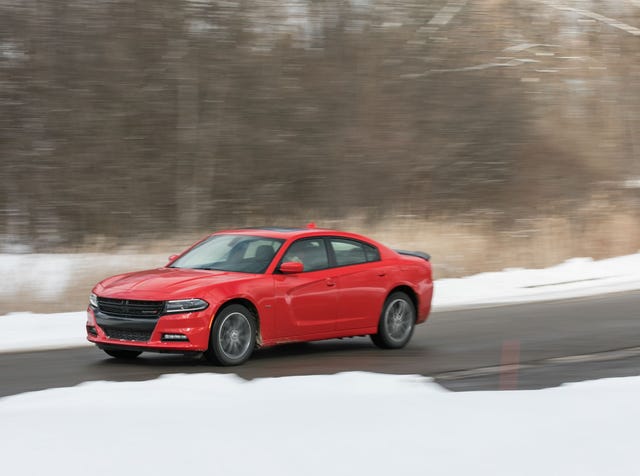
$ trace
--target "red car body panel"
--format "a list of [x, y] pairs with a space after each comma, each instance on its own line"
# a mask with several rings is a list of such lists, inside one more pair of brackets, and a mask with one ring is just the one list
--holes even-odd
[[[383, 245], [360, 235], [332, 230], [310, 229], [288, 230], [252, 229], [225, 231], [209, 235], [227, 234], [257, 236], [280, 239], [284, 241], [263, 274], [179, 268], [170, 268], [171, 264], [203, 241], [197, 243], [162, 268], [119, 275], [105, 279], [95, 286], [92, 292], [100, 298], [143, 301], [163, 301], [198, 298], [206, 301], [209, 305], [206, 309], [194, 312], [164, 314], [159, 317], [149, 339], [144, 341], [109, 338], [96, 319], [98, 309], [90, 306], [87, 313], [88, 340], [102, 346], [142, 350], [184, 352], [202, 352], [208, 348], [211, 328], [216, 315], [221, 308], [232, 301], [238, 301], [252, 308], [257, 315], [259, 333], [258, 342], [262, 347], [284, 342], [317, 340], [340, 337], [372, 334], [376, 333], [381, 312], [386, 299], [394, 290], [400, 289], [411, 295], [416, 303], [416, 324], [424, 322], [430, 313], [433, 288], [431, 265], [428, 260], [398, 253]], [[349, 239], [375, 247], [379, 253], [380, 260], [293, 274], [280, 274], [277, 269], [289, 247], [297, 240], [312, 237], [341, 238]], [[184, 334], [188, 341], [164, 341], [163, 334]]]

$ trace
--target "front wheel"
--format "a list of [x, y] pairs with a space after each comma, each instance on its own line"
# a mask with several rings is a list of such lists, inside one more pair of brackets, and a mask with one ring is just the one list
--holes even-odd
[[220, 365], [227, 366], [239, 365], [248, 360], [254, 349], [256, 342], [256, 324], [255, 317], [244, 305], [234, 304], [227, 307], [215, 318], [211, 332], [209, 347], [204, 356], [209, 360]]
[[106, 354], [117, 359], [127, 360], [131, 360], [136, 358], [143, 352], [139, 351], [124, 350], [110, 349], [102, 349]]
[[374, 344], [380, 348], [395, 349], [404, 347], [409, 341], [412, 335], [415, 326], [416, 316], [415, 306], [409, 296], [402, 292], [395, 292], [388, 297], [386, 301], [381, 314], [377, 333], [370, 336]]

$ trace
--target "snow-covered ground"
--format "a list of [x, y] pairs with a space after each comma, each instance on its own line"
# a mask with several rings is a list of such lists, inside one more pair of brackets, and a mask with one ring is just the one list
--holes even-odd
[[[577, 258], [547, 269], [511, 269], [500, 272], [484, 273], [459, 279], [444, 279], [436, 281], [433, 305], [434, 311], [457, 308], [581, 297], [595, 294], [640, 289], [640, 253], [599, 261], [594, 261], [589, 258]], [[0, 317], [0, 353], [22, 350], [59, 348], [89, 345], [85, 338], [85, 311], [51, 314], [11, 313]], [[40, 255], [42, 263], [31, 257], [15, 258], [5, 258], [11, 255], [0, 255], [0, 270], [12, 277], [6, 287], [31, 279], [38, 284], [34, 287], [54, 292], [58, 281], [65, 279], [65, 270], [73, 269], [78, 262], [86, 262], [90, 258], [67, 255], [57, 255], [49, 261], [48, 255]], [[25, 267], [25, 259], [33, 263]], [[91, 258], [95, 263], [96, 255]]]
[[589, 258], [574, 258], [559, 265], [544, 269], [507, 269], [501, 272], [484, 273], [462, 278], [438, 280], [435, 284], [434, 309], [442, 310], [456, 308], [488, 305], [543, 301], [583, 297], [598, 294], [627, 291], [640, 289], [640, 253], [596, 261]]
[[612, 379], [572, 384], [546, 390], [499, 392], [448, 392], [427, 378], [361, 373], [345, 373], [336, 375], [275, 378], [244, 381], [235, 376], [211, 374], [172, 375], [146, 382], [88, 382], [72, 388], [50, 389], [0, 399], [0, 454], [3, 474], [14, 476], [45, 474], [70, 476], [151, 474], [158, 476], [185, 474], [224, 475], [386, 476], [391, 475], [510, 475], [625, 475], [637, 473], [637, 429], [640, 419], [637, 397], [640, 392], [640, 378]]
[[[640, 377], [591, 381], [543, 390], [453, 393], [445, 390], [427, 378], [363, 373], [260, 379], [246, 382], [235, 375], [204, 374], [171, 375], [144, 382], [97, 382], [0, 398], [0, 450], [2, 473], [14, 476], [46, 474], [72, 476], [150, 473], [159, 476], [182, 474], [249, 475], [425, 475], [624, 475], [637, 473], [637, 441], [633, 435], [640, 424], [640, 409], [636, 402], [640, 389]], [[574, 297], [640, 288], [640, 254], [600, 261], [579, 258], [546, 270], [515, 270], [437, 281], [433, 308], [438, 309]], [[87, 345], [84, 336], [84, 311], [42, 315], [18, 312], [0, 317], [0, 351]]]

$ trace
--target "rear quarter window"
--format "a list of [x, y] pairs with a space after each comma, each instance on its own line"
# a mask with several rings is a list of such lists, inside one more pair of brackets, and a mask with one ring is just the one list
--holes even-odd
[[331, 238], [330, 240], [336, 262], [336, 266], [342, 266], [365, 263], [380, 260], [380, 256], [379, 251], [375, 247], [358, 241], [338, 238]]

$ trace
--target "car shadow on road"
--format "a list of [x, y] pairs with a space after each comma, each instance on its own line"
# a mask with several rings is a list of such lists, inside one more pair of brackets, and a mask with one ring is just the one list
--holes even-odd
[[200, 373], [235, 374], [248, 380], [256, 378], [319, 374], [330, 374], [352, 371], [362, 371], [401, 374], [411, 373], [402, 362], [411, 352], [410, 347], [399, 350], [381, 350], [374, 346], [369, 339], [362, 338], [339, 339], [324, 341], [284, 344], [256, 350], [249, 361], [240, 366], [230, 367], [217, 366], [200, 357], [188, 356], [177, 354], [161, 354], [143, 353], [140, 357], [130, 360], [119, 360], [106, 356], [92, 364], [97, 371], [103, 371], [118, 380], [125, 380], [137, 376], [152, 378], [167, 373]]

